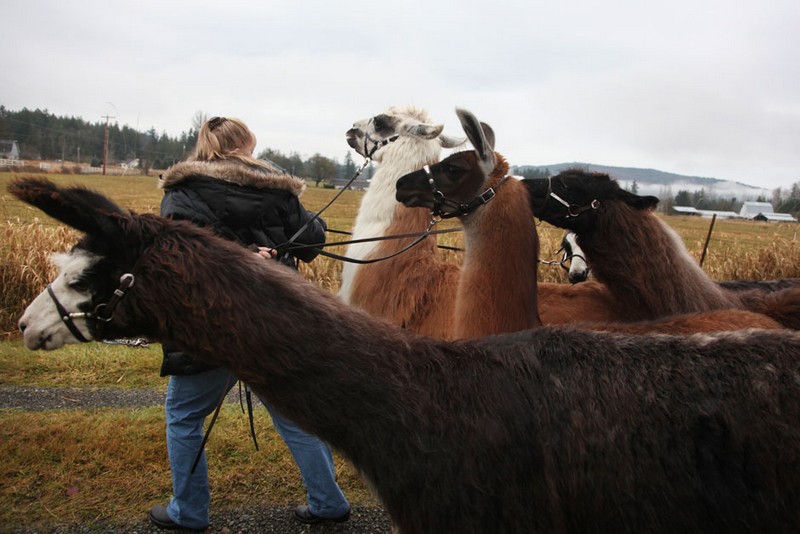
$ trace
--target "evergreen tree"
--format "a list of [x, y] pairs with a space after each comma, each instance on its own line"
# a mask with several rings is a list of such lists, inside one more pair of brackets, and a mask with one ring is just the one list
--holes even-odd
[[676, 206], [680, 206], [684, 207], [693, 206], [691, 199], [690, 193], [685, 190], [679, 190], [675, 196], [673, 204]]

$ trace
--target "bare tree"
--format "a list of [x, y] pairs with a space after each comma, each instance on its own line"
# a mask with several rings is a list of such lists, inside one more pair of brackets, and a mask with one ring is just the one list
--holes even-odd
[[311, 178], [315, 181], [315, 185], [319, 186], [320, 182], [333, 179], [336, 175], [337, 165], [335, 161], [320, 154], [316, 153], [306, 164], [306, 170]]
[[199, 110], [195, 112], [195, 113], [192, 119], [192, 128], [195, 132], [199, 132], [201, 126], [209, 119], [208, 114]]

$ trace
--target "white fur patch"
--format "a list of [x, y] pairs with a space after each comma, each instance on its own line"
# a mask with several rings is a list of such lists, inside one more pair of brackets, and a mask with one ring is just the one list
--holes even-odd
[[[441, 146], [438, 138], [426, 139], [409, 134], [404, 126], [408, 121], [419, 122], [417, 118], [401, 115], [402, 111], [398, 108], [391, 108], [383, 114], [397, 113], [398, 119], [395, 130], [391, 135], [400, 135], [397, 141], [391, 142], [380, 149], [372, 157], [380, 165], [372, 178], [368, 189], [363, 198], [354, 224], [352, 236], [353, 240], [384, 236], [393, 219], [395, 209], [399, 204], [396, 199], [396, 182], [402, 176], [439, 160]], [[341, 286], [338, 296], [345, 302], [351, 302], [353, 283], [357, 272], [362, 266], [358, 264], [345, 262], [343, 266]], [[362, 260], [373, 254], [379, 242], [369, 242], [349, 245], [345, 255], [350, 258]], [[371, 121], [367, 119], [355, 123], [354, 127], [362, 129], [371, 137], [376, 138], [377, 134], [371, 130]]]
[[[77, 343], [78, 341], [69, 330], [59, 315], [52, 299], [45, 289], [28, 306], [19, 321], [20, 328], [24, 330], [24, 339], [26, 347], [32, 350], [42, 349], [47, 350], [57, 349], [68, 343]], [[55, 253], [51, 258], [52, 263], [59, 268], [59, 273], [50, 285], [59, 301], [69, 313], [77, 311], [79, 304], [90, 300], [90, 295], [86, 292], [80, 292], [70, 287], [70, 283], [76, 280], [83, 272], [97, 261], [98, 257], [78, 249], [70, 253]], [[92, 340], [91, 335], [84, 320], [75, 319], [74, 323], [87, 340]]]

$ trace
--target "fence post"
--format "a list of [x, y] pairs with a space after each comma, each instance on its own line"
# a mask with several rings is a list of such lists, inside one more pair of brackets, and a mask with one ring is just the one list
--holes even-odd
[[707, 250], [709, 243], [713, 230], [716, 218], [716, 214], [712, 214], [712, 218], [706, 238], [699, 263], [700, 266], [702, 267], [705, 259]]

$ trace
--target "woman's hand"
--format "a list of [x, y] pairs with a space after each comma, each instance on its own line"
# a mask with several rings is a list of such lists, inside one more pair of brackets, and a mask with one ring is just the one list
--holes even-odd
[[257, 254], [263, 257], [268, 259], [272, 259], [277, 256], [278, 251], [276, 249], [268, 247], [258, 247]]

